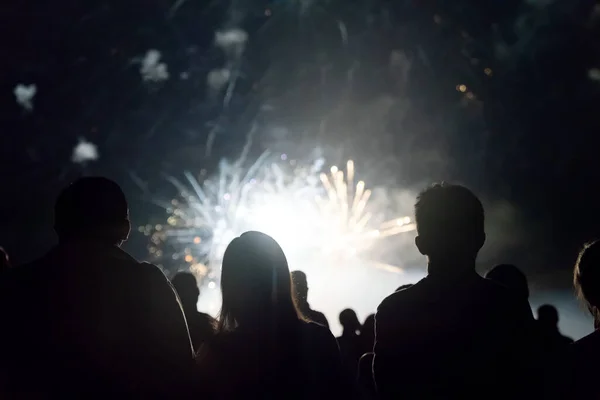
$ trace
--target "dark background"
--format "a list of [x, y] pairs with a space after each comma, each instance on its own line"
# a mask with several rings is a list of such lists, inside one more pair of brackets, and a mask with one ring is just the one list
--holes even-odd
[[[599, 235], [598, 144], [600, 82], [590, 79], [589, 70], [600, 67], [600, 5], [592, 0], [519, 1], [431, 0], [377, 1], [347, 0], [231, 1], [187, 0], [173, 12], [174, 0], [72, 1], [7, 0], [0, 7], [0, 152], [2, 188], [0, 241], [19, 263], [37, 257], [53, 244], [51, 205], [60, 188], [82, 174], [102, 174], [121, 182], [130, 199], [133, 224], [144, 224], [159, 214], [132, 179], [132, 174], [157, 191], [168, 191], [163, 175], [180, 175], [184, 169], [214, 171], [221, 157], [236, 158], [252, 126], [258, 127], [251, 152], [256, 155], [266, 149], [285, 152], [300, 160], [317, 150], [334, 163], [352, 156], [366, 171], [378, 171], [369, 181], [379, 186], [416, 188], [441, 179], [466, 183], [494, 207], [500, 202], [510, 209], [512, 231], [504, 229], [486, 263], [505, 261], [518, 263], [542, 288], [569, 287], [569, 272], [581, 243]], [[227, 62], [222, 51], [213, 45], [215, 31], [235, 27], [244, 29], [250, 37], [243, 55], [233, 66], [238, 73], [234, 95], [229, 103], [207, 95], [206, 74]], [[171, 79], [158, 85], [141, 81], [138, 62], [148, 49], [159, 49], [169, 70]], [[71, 152], [81, 137], [97, 145], [101, 158], [83, 165], [71, 163]], [[26, 112], [15, 101], [13, 90], [18, 83], [35, 83], [38, 90], [32, 112]], [[145, 257], [145, 238], [134, 235], [128, 247], [137, 256]], [[205, 143], [215, 125], [217, 134], [209, 156]], [[505, 223], [501, 212], [489, 224]], [[461, 83], [467, 87], [465, 94], [456, 89]]]

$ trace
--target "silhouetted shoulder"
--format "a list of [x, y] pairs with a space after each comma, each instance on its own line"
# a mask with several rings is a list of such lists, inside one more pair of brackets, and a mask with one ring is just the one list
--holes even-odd
[[302, 327], [305, 334], [314, 338], [318, 340], [327, 341], [332, 341], [336, 344], [335, 338], [329, 329], [321, 324], [314, 322], [307, 322], [301, 321]]
[[426, 285], [425, 278], [417, 283], [409, 287], [404, 288], [397, 291], [393, 293], [384, 299], [377, 309], [378, 313], [385, 312], [389, 308], [394, 308], [417, 301], [423, 299], [423, 293], [426, 289]]

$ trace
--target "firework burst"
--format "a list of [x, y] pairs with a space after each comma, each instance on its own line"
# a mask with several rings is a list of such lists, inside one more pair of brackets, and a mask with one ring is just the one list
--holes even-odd
[[[172, 178], [168, 178], [180, 194], [168, 204], [161, 204], [168, 214], [165, 225], [139, 227], [151, 240], [149, 251], [155, 262], [172, 271], [189, 269], [202, 281], [206, 279], [214, 286], [219, 274], [222, 258], [226, 247], [233, 238], [248, 230], [259, 230], [271, 235], [281, 244], [292, 266], [307, 263], [306, 257], [317, 257], [321, 260], [310, 260], [310, 264], [348, 263], [354, 258], [369, 259], [369, 253], [376, 241], [382, 238], [414, 230], [414, 225], [408, 217], [397, 218], [379, 223], [381, 210], [373, 210], [373, 204], [369, 203], [371, 193], [362, 179], [355, 183], [354, 161], [348, 160], [345, 171], [331, 166], [329, 174], [322, 173], [323, 159], [318, 160], [308, 165], [297, 165], [295, 161], [273, 162], [269, 153], [265, 153], [247, 169], [242, 160], [232, 163], [222, 160], [216, 177], [198, 180], [190, 173], [185, 173], [185, 182]], [[385, 266], [374, 261], [368, 261], [372, 266]]]

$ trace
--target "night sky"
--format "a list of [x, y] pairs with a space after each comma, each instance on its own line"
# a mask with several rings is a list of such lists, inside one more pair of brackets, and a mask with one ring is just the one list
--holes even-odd
[[[373, 171], [369, 179], [375, 185], [416, 190], [429, 182], [443, 180], [462, 182], [475, 190], [489, 204], [503, 204], [510, 209], [510, 229], [502, 229], [502, 240], [512, 246], [496, 245], [489, 262], [515, 262], [545, 285], [569, 286], [568, 274], [581, 243], [600, 235], [598, 133], [600, 124], [600, 4], [590, 0], [531, 0], [527, 1], [421, 0], [282, 0], [278, 1], [236, 0], [153, 0], [54, 2], [8, 0], [0, 6], [0, 37], [3, 59], [0, 68], [0, 154], [3, 189], [0, 240], [17, 261], [27, 261], [41, 254], [53, 244], [51, 205], [60, 188], [81, 175], [106, 175], [121, 183], [130, 199], [134, 224], [142, 224], [160, 212], [143, 194], [136, 180], [159, 192], [168, 190], [164, 177], [202, 169], [213, 172], [222, 157], [236, 158], [253, 127], [252, 155], [268, 149], [301, 160], [318, 153], [334, 163], [352, 157], [366, 171]], [[150, 49], [158, 50], [170, 76], [162, 82], [144, 81], [140, 71], [142, 60]], [[249, 38], [239, 53], [231, 55], [215, 44], [216, 32], [243, 30]], [[100, 158], [83, 163], [72, 162], [73, 149], [83, 139], [96, 145]], [[236, 85], [215, 91], [206, 84], [211, 71], [227, 68]], [[31, 111], [17, 103], [13, 91], [17, 85], [37, 85]], [[145, 237], [133, 236], [128, 249], [142, 258], [145, 253]]]

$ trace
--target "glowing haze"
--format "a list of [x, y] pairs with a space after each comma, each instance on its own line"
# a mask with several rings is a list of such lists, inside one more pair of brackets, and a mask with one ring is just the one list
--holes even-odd
[[[376, 209], [370, 201], [372, 193], [364, 180], [358, 180], [353, 160], [348, 160], [344, 168], [330, 167], [328, 172], [322, 172], [324, 161], [320, 158], [311, 164], [301, 165], [282, 154], [275, 162], [269, 153], [265, 153], [249, 167], [244, 167], [243, 157], [233, 163], [221, 160], [216, 176], [200, 179], [185, 172], [185, 181], [169, 178], [180, 194], [168, 203], [160, 203], [168, 214], [164, 224], [142, 226], [139, 230], [150, 237], [149, 251], [153, 261], [171, 271], [189, 270], [197, 276], [199, 284], [210, 289], [218, 287], [221, 262], [226, 247], [233, 238], [248, 230], [258, 230], [273, 236], [284, 249], [291, 269], [306, 270], [310, 280], [324, 282], [328, 269], [343, 270], [344, 275], [356, 275], [354, 269], [382, 268], [395, 275], [402, 272], [400, 268], [387, 265], [372, 257], [371, 251], [375, 243], [382, 238], [413, 231], [415, 227], [410, 218], [403, 216], [387, 220], [383, 219], [384, 211]], [[214, 313], [218, 307], [219, 299], [215, 289], [202, 294], [209, 297], [207, 311]]]

